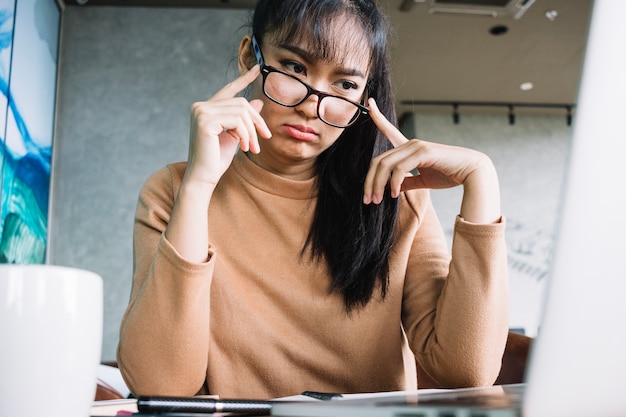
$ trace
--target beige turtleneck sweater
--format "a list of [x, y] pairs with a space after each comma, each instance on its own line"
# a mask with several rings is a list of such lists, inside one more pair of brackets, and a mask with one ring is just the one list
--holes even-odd
[[205, 391], [226, 398], [272, 398], [296, 394], [306, 390], [346, 393], [409, 389], [416, 388], [415, 357], [438, 382], [450, 386], [491, 385], [498, 375], [508, 329], [508, 298], [505, 224], [479, 225], [456, 219], [451, 257], [427, 190], [415, 190], [401, 194], [397, 244], [391, 256], [390, 287], [384, 301], [378, 295], [365, 307], [347, 314], [340, 294], [328, 294], [329, 278], [326, 266], [299, 256], [312, 220], [315, 205], [314, 180], [291, 181], [261, 169], [239, 152], [217, 186], [208, 209], [210, 244], [207, 263], [192, 263], [182, 258], [165, 238], [164, 232], [186, 167], [184, 163], [171, 164], [149, 178], [142, 189], [137, 208], [134, 233], [134, 269], [131, 299], [121, 327], [118, 361], [126, 382], [135, 395], [192, 395]]

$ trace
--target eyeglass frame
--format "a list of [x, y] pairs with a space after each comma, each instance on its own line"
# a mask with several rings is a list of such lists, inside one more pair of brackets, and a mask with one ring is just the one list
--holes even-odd
[[[292, 108], [298, 106], [308, 99], [312, 95], [318, 96], [316, 111], [317, 116], [320, 120], [329, 125], [338, 128], [346, 128], [353, 125], [362, 115], [369, 115], [369, 108], [359, 103], [340, 96], [335, 95], [323, 92], [314, 88], [297, 77], [266, 64], [262, 52], [254, 34], [251, 39], [253, 50], [260, 68], [263, 79], [263, 92], [266, 97], [276, 103], [283, 106]], [[291, 78], [297, 81], [307, 89], [307, 93], [301, 100], [294, 104], [290, 105], [281, 102], [269, 96], [265, 90], [265, 84], [267, 77], [271, 72], [276, 72]], [[347, 125], [340, 125], [329, 122], [320, 115], [320, 107], [322, 100], [327, 97], [340, 99], [356, 106], [357, 110], [353, 117]]]

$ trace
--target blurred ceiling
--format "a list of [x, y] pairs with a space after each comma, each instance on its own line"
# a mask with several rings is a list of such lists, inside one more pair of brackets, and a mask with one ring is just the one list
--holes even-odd
[[[575, 105], [592, 3], [592, 0], [381, 0], [395, 28], [394, 53], [394, 82], [400, 115], [428, 102], [459, 103], [466, 106], [470, 103], [486, 104], [547, 105]], [[252, 8], [256, 0], [62, 0], [69, 7], [113, 6], [136, 7], [169, 7]], [[492, 15], [479, 15], [486, 10], [492, 11]], [[444, 13], [436, 7], [447, 8]]]

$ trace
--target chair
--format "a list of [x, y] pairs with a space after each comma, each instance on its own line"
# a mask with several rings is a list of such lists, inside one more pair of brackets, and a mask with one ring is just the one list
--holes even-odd
[[98, 381], [96, 389], [95, 397], [95, 401], [122, 399], [124, 398], [118, 391], [101, 381]]
[[[518, 333], [509, 331], [502, 360], [502, 366], [499, 375], [495, 381], [495, 385], [500, 385], [520, 383], [524, 382], [524, 380], [529, 353], [533, 338]], [[420, 389], [425, 388], [445, 388], [438, 383], [417, 363], [418, 386]]]
[[[116, 389], [100, 378], [98, 378], [95, 396], [95, 401], [122, 399], [126, 397]], [[117, 368], [117, 362], [105, 362], [101, 364], [110, 367]]]

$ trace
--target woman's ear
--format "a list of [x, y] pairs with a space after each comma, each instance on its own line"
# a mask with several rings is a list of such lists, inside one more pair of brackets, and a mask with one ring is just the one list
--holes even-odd
[[246, 72], [256, 64], [256, 59], [254, 53], [253, 53], [251, 36], [247, 35], [241, 41], [238, 53], [238, 68], [241, 75]]

